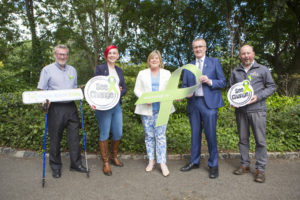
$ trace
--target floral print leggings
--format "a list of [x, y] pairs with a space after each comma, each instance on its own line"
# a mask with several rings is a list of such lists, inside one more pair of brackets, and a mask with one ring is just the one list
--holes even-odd
[[167, 125], [156, 127], [155, 126], [158, 115], [158, 111], [153, 111], [153, 115], [151, 116], [146, 116], [142, 115], [142, 120], [144, 128], [145, 134], [145, 142], [147, 151], [147, 155], [149, 160], [154, 160], [155, 156], [154, 154], [155, 148], [156, 146], [156, 159], [157, 163], [166, 163], [166, 133], [165, 135]]

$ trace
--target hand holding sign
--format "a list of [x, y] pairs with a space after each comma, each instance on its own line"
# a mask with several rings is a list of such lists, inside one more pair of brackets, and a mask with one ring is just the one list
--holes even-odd
[[250, 102], [248, 103], [251, 104], [257, 102], [257, 96], [255, 95], [253, 95]]

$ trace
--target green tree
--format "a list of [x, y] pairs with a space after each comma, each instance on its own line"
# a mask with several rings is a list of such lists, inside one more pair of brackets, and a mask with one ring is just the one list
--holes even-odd
[[117, 10], [116, 1], [112, 0], [89, 0], [85, 1], [79, 0], [60, 0], [56, 1], [46, 0], [42, 3], [42, 7], [47, 7], [47, 11], [46, 15], [49, 20], [55, 27], [52, 33], [56, 43], [71, 43], [72, 47], [71, 51], [78, 50], [84, 50], [85, 57], [81, 59], [88, 59], [89, 66], [93, 71], [103, 58], [102, 53], [107, 45], [118, 40], [119, 31], [118, 18], [116, 14]]
[[[123, 37], [126, 37], [126, 40], [121, 41], [123, 48], [125, 48], [134, 63], [138, 63], [145, 62], [149, 53], [156, 49], [161, 51], [165, 60], [171, 63], [176, 58], [173, 54], [166, 51], [174, 48], [173, 44], [175, 37], [180, 30], [180, 14], [186, 5], [186, 1], [178, 1], [156, 0], [153, 1], [149, 0], [142, 1], [134, 0], [117, 1], [121, 11], [120, 13], [121, 33]], [[179, 58], [175, 61], [182, 63]]]
[[4, 93], [13, 92], [21, 90], [28, 89], [33, 85], [33, 83], [31, 79], [32, 77], [30, 73], [30, 64], [31, 60], [29, 56], [27, 56], [31, 54], [31, 41], [26, 41], [28, 42], [23, 42], [22, 45], [17, 46], [13, 48], [12, 49], [5, 60], [0, 68], [0, 93]]
[[6, 0], [2, 0], [0, 6], [0, 61], [2, 61], [6, 58], [13, 47], [13, 46], [9, 44], [16, 44], [20, 36], [20, 30], [18, 30], [18, 27], [16, 23], [12, 23], [12, 22], [16, 22], [17, 18], [14, 14], [18, 11], [18, 9], [15, 5], [13, 1]]
[[157, 49], [161, 51], [166, 65], [178, 67], [189, 62], [194, 59], [191, 44], [196, 37], [203, 37], [207, 42], [207, 55], [220, 58], [225, 74], [229, 78], [231, 70], [239, 64], [238, 50], [245, 42], [255, 47], [257, 61], [270, 68], [278, 85], [280, 94], [289, 95], [299, 94], [300, 48], [299, 34], [300, 4], [297, 0], [282, 0], [268, 1], [254, 0], [250, 1], [240, 0], [152, 0], [59, 0], [55, 1], [49, 0], [35, 1], [31, 0], [17, 1], [3, 0], [0, 6], [1, 11], [0, 30], [0, 60], [4, 65], [5, 70], [12, 71], [15, 61], [8, 60], [8, 55], [13, 52], [20, 52], [13, 49], [23, 45], [22, 33], [16, 24], [16, 19], [23, 19], [23, 24], [30, 29], [32, 46], [30, 56], [20, 65], [26, 68], [22, 73], [27, 74], [35, 85], [41, 68], [53, 60], [52, 47], [59, 43], [66, 43], [70, 48], [70, 63], [81, 72], [82, 82], [92, 75], [96, 65], [104, 61], [103, 52], [107, 45], [113, 43], [117, 44], [122, 56], [130, 58], [132, 63], [141, 63], [146, 61], [148, 55], [152, 50]]
[[299, 1], [289, 0], [291, 1], [276, 0], [278, 1], [269, 1], [265, 2], [265, 8], [258, 17], [258, 21], [257, 26], [251, 28], [251, 33], [246, 39], [253, 41], [257, 53], [273, 70], [277, 77], [278, 91], [284, 95], [294, 95], [300, 91], [299, 86], [299, 77], [293, 78], [292, 74], [299, 73], [300, 63], [299, 64], [300, 54], [300, 19], [299, 15], [300, 11], [300, 5]]

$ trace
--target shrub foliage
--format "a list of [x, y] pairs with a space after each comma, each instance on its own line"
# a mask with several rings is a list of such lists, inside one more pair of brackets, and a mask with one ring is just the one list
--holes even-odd
[[[0, 95], [0, 110], [1, 114], [0, 123], [0, 146], [9, 146], [15, 148], [42, 151], [44, 134], [45, 114], [41, 109], [40, 105], [22, 105], [21, 92], [16, 93], [5, 93]], [[267, 120], [267, 149], [270, 151], [296, 151], [300, 149], [300, 97], [288, 97], [275, 94], [267, 99], [267, 105], [268, 109]], [[145, 63], [138, 66], [134, 65], [121, 65], [124, 71], [127, 88], [127, 93], [123, 99], [122, 110], [123, 108], [123, 136], [120, 148], [121, 152], [132, 153], [145, 153], [144, 134], [142, 123], [139, 115], [134, 114], [134, 103], [137, 99], [133, 92], [136, 77], [139, 70], [146, 68]], [[176, 112], [171, 115], [167, 129], [167, 145], [169, 153], [188, 153], [190, 148], [190, 141], [191, 135], [189, 122], [186, 110], [186, 100], [174, 101]], [[229, 105], [224, 91], [225, 106], [218, 111], [217, 136], [220, 151], [226, 151], [231, 150], [238, 151], [238, 136], [235, 118], [234, 111]], [[99, 130], [94, 112], [90, 109], [88, 104], [83, 99], [83, 113], [87, 147], [88, 151], [93, 152], [98, 151], [97, 143], [99, 136]], [[61, 144], [62, 152], [68, 148], [66, 134], [65, 133]], [[251, 152], [255, 150], [255, 143], [253, 135], [251, 134], [250, 143]], [[77, 102], [79, 117], [80, 115], [79, 103]], [[49, 149], [49, 136], [48, 138], [47, 146]], [[82, 136], [82, 129], [79, 134]], [[83, 145], [82, 139], [80, 144]]]

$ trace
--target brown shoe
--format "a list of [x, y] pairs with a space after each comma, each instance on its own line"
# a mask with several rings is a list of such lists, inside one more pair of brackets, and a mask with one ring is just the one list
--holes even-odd
[[265, 182], [265, 175], [263, 171], [257, 170], [256, 169], [255, 180], [256, 182], [263, 183]]
[[250, 168], [248, 167], [241, 166], [233, 172], [235, 175], [243, 175], [244, 173], [248, 173], [250, 170]]
[[109, 159], [108, 150], [108, 140], [104, 141], [98, 141], [99, 145], [101, 156], [103, 163], [103, 173], [108, 176], [111, 176], [112, 174], [112, 173], [108, 160], [109, 160], [108, 157]]
[[110, 159], [113, 165], [120, 167], [123, 167], [124, 165], [118, 158], [118, 149], [120, 142], [120, 140], [116, 141], [112, 141], [111, 150], [111, 155]]

